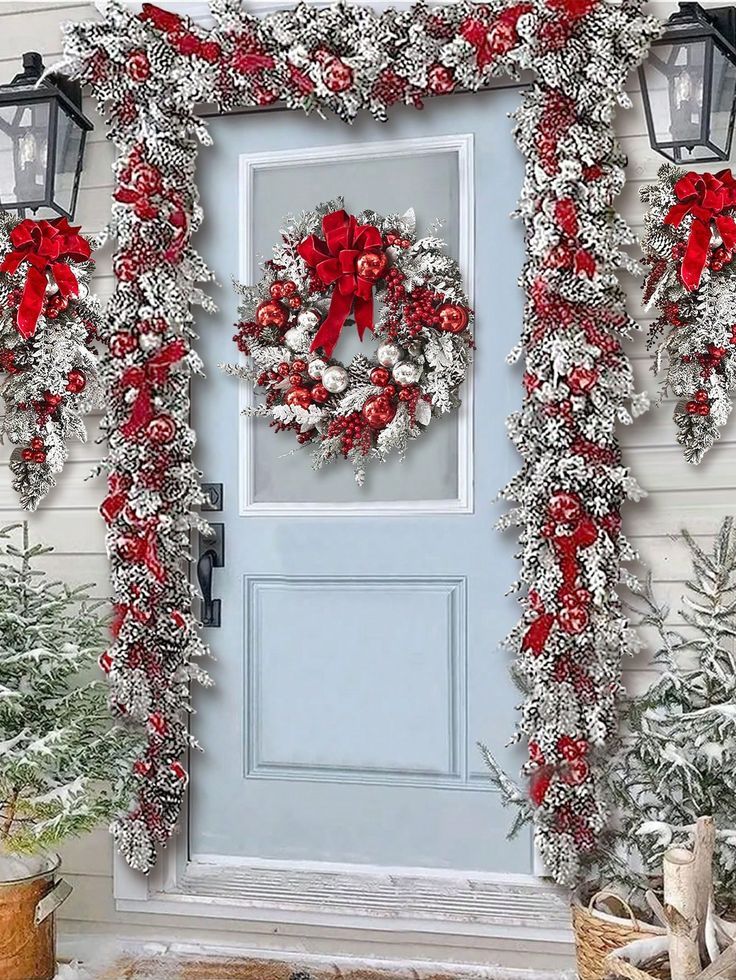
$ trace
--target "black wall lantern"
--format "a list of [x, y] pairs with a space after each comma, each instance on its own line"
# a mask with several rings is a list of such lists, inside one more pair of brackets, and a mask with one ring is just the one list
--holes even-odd
[[679, 3], [679, 11], [669, 18], [664, 34], [652, 44], [648, 58], [639, 69], [639, 73], [650, 143], [659, 153], [678, 164], [698, 163], [728, 160], [730, 156], [736, 101], [736, 7], [727, 7], [703, 10], [698, 3]]
[[39, 84], [44, 68], [41, 56], [33, 51], [23, 55], [23, 71], [8, 84], [0, 87], [0, 209], [17, 211], [47, 209], [60, 216], [73, 217], [81, 172], [86, 134], [94, 127], [81, 111], [81, 89], [79, 84], [58, 76], [49, 76]]

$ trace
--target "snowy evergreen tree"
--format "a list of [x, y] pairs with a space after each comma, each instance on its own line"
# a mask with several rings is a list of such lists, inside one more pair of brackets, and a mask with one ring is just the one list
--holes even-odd
[[130, 804], [130, 768], [136, 745], [125, 727], [110, 724], [105, 682], [88, 679], [103, 648], [106, 629], [99, 601], [90, 599], [84, 587], [72, 588], [49, 579], [45, 572], [34, 567], [37, 559], [53, 549], [30, 544], [27, 523], [0, 529], [0, 852], [33, 853], [55, 848], [63, 838], [87, 831]]
[[717, 828], [715, 874], [717, 892], [724, 902], [736, 892], [736, 658], [733, 641], [736, 631], [736, 535], [731, 517], [723, 522], [710, 554], [703, 550], [686, 530], [682, 533], [692, 556], [693, 574], [685, 590], [680, 617], [689, 627], [681, 631], [668, 625], [668, 611], [654, 599], [649, 581], [641, 588], [641, 625], [653, 628], [660, 641], [654, 659], [662, 674], [642, 695], [631, 698], [627, 705], [623, 744], [609, 771], [609, 783], [618, 817], [611, 838], [600, 856], [600, 879], [617, 879], [634, 884], [638, 878], [633, 869], [641, 866], [646, 874], [660, 875], [663, 851], [670, 846], [691, 843], [696, 817], [713, 814]]

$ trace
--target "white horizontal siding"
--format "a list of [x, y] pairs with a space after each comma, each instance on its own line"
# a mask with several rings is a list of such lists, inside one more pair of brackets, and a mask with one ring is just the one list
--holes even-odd
[[[732, 512], [736, 487], [736, 429], [731, 429], [698, 469], [685, 464], [675, 443], [670, 402], [652, 409], [648, 417], [620, 431], [627, 460], [650, 495], [644, 503], [625, 507], [625, 526], [658, 580], [658, 594], [672, 606], [670, 622], [679, 623], [678, 605], [689, 562], [682, 544], [671, 539], [683, 525], [689, 527], [707, 547], [720, 520]], [[271, 941], [262, 926], [220, 921], [213, 927], [211, 921], [121, 914], [114, 910], [111, 875], [112, 851], [109, 836], [103, 829], [83, 840], [65, 847], [65, 866], [76, 891], [62, 911], [66, 931], [118, 931], [121, 935], [207, 938], [225, 944], [238, 941], [266, 949]], [[74, 445], [60, 485], [31, 518], [34, 534], [58, 549], [56, 554], [44, 560], [50, 572], [78, 582], [95, 582], [98, 595], [107, 591], [107, 567], [104, 555], [104, 526], [96, 511], [104, 491], [103, 479], [86, 480], [100, 448], [92, 441], [84, 446]], [[10, 77], [16, 69], [20, 52], [29, 48], [42, 52], [48, 65], [61, 53], [59, 23], [98, 16], [86, 3], [8, 2], [0, 4], [0, 77]], [[621, 210], [636, 230], [642, 230], [639, 188], [654, 177], [662, 161], [649, 147], [636, 79], [632, 77], [630, 89], [635, 108], [617, 115], [617, 130], [629, 159], [629, 182], [620, 200]], [[96, 121], [85, 163], [78, 217], [87, 233], [100, 231], [108, 220], [111, 201], [113, 148], [105, 139], [105, 126], [87, 99], [84, 110]], [[658, 386], [649, 370], [650, 356], [645, 347], [645, 330], [653, 315], [640, 310], [640, 283], [629, 279], [625, 284], [632, 312], [641, 314], [642, 333], [629, 345], [639, 387], [655, 394]], [[0, 522], [22, 518], [9, 487], [8, 447], [0, 447]], [[339, 933], [312, 929], [309, 936], [295, 939], [305, 950], [337, 952], [344, 939]], [[105, 298], [113, 289], [109, 246], [98, 256], [93, 288]], [[648, 650], [631, 663], [628, 677], [632, 689], [640, 689], [651, 677]], [[667, 15], [673, 4], [651, 4], [655, 13]], [[99, 418], [92, 418], [89, 430], [93, 440], [99, 433]], [[395, 938], [386, 937], [386, 956]]]

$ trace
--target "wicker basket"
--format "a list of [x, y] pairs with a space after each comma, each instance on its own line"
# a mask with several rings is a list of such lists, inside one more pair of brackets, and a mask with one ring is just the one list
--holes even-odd
[[646, 969], [642, 969], [619, 958], [615, 952], [605, 958], [604, 965], [604, 975], [608, 978], [616, 978], [616, 980], [672, 980], [669, 966], [669, 957], [667, 953], [646, 964]]
[[[614, 893], [604, 890], [596, 893], [585, 906], [576, 895], [572, 903], [572, 919], [575, 936], [579, 980], [603, 980], [609, 967], [605, 962], [608, 954], [633, 941], [654, 935], [665, 935], [663, 927], [649, 924], [639, 920], [626, 902]], [[620, 918], [596, 909], [594, 904], [604, 897], [612, 898], [619, 902], [626, 916]]]

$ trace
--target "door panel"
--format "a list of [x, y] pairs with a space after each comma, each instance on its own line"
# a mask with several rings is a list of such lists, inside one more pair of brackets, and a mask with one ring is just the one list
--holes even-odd
[[[513, 537], [493, 531], [499, 513], [492, 500], [519, 464], [505, 434], [504, 418], [518, 403], [519, 377], [503, 360], [518, 338], [523, 300], [516, 284], [523, 260], [522, 226], [509, 220], [523, 177], [523, 163], [510, 137], [508, 116], [519, 100], [514, 90], [430, 101], [424, 112], [398, 110], [389, 127], [361, 117], [353, 126], [284, 112], [217, 119], [211, 124], [215, 145], [201, 157], [199, 183], [206, 217], [197, 244], [222, 284], [219, 315], [201, 319], [201, 348], [209, 375], [193, 387], [193, 416], [199, 439], [197, 460], [206, 480], [223, 483], [226, 542], [226, 567], [215, 572], [214, 595], [222, 599], [222, 627], [204, 631], [216, 657], [215, 689], [197, 693], [193, 730], [207, 751], [193, 760], [189, 847], [193, 856], [358, 863], [372, 865], [525, 872], [532, 868], [529, 836], [506, 842], [507, 816], [491, 788], [476, 744], [484, 740], [511, 770], [519, 766], [514, 750], [505, 749], [518, 698], [499, 644], [516, 617], [515, 602], [503, 594], [516, 574]], [[276, 240], [284, 216], [341, 194], [348, 210], [416, 211], [419, 230], [425, 234], [439, 217], [451, 253], [459, 258], [476, 308], [476, 361], [473, 381], [463, 390], [464, 411], [437, 421], [410, 448], [407, 460], [369, 469], [365, 488], [355, 487], [350, 467], [335, 465], [313, 473], [307, 451], [289, 454], [294, 441], [275, 434], [263, 420], [244, 421], [237, 416], [249, 393], [216, 367], [236, 355], [231, 339], [237, 304], [230, 277], [252, 280]], [[335, 355], [346, 360], [361, 347], [353, 331], [345, 330]], [[362, 348], [367, 352], [375, 345], [369, 333]]]

